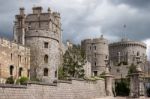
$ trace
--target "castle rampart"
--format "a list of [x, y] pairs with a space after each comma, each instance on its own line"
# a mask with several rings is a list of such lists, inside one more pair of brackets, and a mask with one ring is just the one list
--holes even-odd
[[8, 40], [1, 38], [0, 39], [0, 81], [1, 83], [5, 83], [5, 81], [7, 78], [12, 76], [15, 80], [19, 78], [20, 77], [24, 76], [25, 77], [30, 77], [29, 73], [30, 69], [30, 49], [27, 47], [20, 45]]
[[56, 84], [34, 84], [32, 83], [27, 86], [13, 86], [1, 85], [0, 83], [0, 99], [11, 99], [13, 96], [13, 99], [50, 99], [48, 98], [53, 99], [93, 99], [103, 97], [107, 96], [106, 95], [105, 88], [105, 84], [104, 80], [90, 81], [84, 81], [72, 80], [74, 81], [67, 83], [69, 82], [60, 82]]

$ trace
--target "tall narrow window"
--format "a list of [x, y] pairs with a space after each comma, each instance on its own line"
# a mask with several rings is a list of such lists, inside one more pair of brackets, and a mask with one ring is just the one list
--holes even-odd
[[44, 68], [44, 76], [48, 76], [48, 68]]
[[138, 51], [137, 54], [138, 57], [140, 55]]
[[48, 42], [44, 42], [44, 48], [48, 48]]
[[25, 58], [25, 65], [26, 63], [26, 56]]
[[95, 65], [96, 67], [96, 63], [95, 61]]
[[22, 74], [23, 68], [21, 66], [19, 69], [19, 77], [23, 75]]
[[96, 50], [96, 46], [94, 46], [95, 51]]
[[45, 55], [44, 58], [44, 62], [47, 63], [48, 63], [48, 55]]
[[11, 54], [11, 61], [12, 59], [12, 52]]
[[10, 67], [10, 75], [13, 76], [13, 74], [14, 66], [12, 64]]
[[55, 77], [57, 77], [57, 69], [55, 72]]

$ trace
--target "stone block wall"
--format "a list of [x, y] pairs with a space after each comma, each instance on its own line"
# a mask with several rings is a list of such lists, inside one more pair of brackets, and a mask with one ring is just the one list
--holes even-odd
[[92, 99], [100, 97], [102, 97], [106, 96], [105, 89], [105, 84], [104, 80], [90, 81], [80, 81], [74, 80], [70, 83], [62, 82], [55, 85], [46, 85], [30, 84], [29, 83], [27, 87], [19, 86], [21, 87], [16, 86], [12, 86], [0, 85], [0, 99]]
[[[0, 83], [5, 82], [5, 79], [11, 76], [12, 76], [16, 79], [17, 79], [21, 76], [25, 76], [25, 77], [29, 76], [29, 72], [28, 74], [30, 67], [30, 49], [27, 47], [20, 45], [8, 40], [1, 38], [0, 39]], [[12, 73], [11, 70], [11, 66], [12, 68]]]

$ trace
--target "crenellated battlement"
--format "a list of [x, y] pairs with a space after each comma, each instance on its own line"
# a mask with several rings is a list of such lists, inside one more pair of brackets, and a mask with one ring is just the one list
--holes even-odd
[[119, 47], [124, 46], [128, 46], [126, 47], [133, 46], [138, 46], [142, 47], [146, 49], [147, 47], [145, 43], [136, 41], [126, 41], [124, 42], [117, 42], [109, 44], [110, 47], [116, 47], [121, 46]]
[[23, 45], [15, 43], [15, 42], [8, 40], [5, 38], [0, 38], [0, 46], [7, 47], [13, 49], [18, 49], [23, 50], [29, 52], [30, 52], [30, 48], [27, 47]]
[[80, 41], [85, 43], [87, 44], [94, 43], [108, 43], [108, 40], [107, 40], [102, 37], [99, 38], [87, 39]]
[[[43, 29], [42, 35], [43, 33], [43, 37], [47, 32], [43, 32], [46, 30], [50, 33], [54, 34], [53, 33], [57, 34], [57, 38], [55, 34], [55, 39], [59, 38], [58, 39], [60, 42], [61, 32], [61, 24], [60, 20], [61, 16], [60, 18], [60, 13], [56, 12], [52, 12], [50, 8], [48, 8], [47, 12], [43, 12], [43, 8], [39, 6], [39, 7], [37, 6], [32, 8], [33, 12], [28, 14], [25, 14], [25, 10], [24, 8], [20, 8], [20, 13], [14, 17], [16, 18], [14, 28], [15, 26], [14, 34], [14, 38], [17, 43], [24, 44], [25, 42], [24, 38], [26, 38], [25, 36], [29, 37], [30, 34], [27, 34], [32, 32], [34, 35], [33, 30], [37, 31], [38, 30], [42, 31]], [[52, 36], [51, 38], [53, 38]]]

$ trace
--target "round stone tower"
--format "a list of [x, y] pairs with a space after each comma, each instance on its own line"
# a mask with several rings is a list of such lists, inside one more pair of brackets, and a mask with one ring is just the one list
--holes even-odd
[[126, 78], [126, 77], [128, 74], [129, 69], [132, 64], [136, 65], [137, 63], [137, 57], [139, 58], [142, 63], [140, 66], [140, 67], [144, 72], [145, 68], [145, 65], [146, 67], [145, 63], [147, 59], [146, 52], [146, 44], [143, 43], [139, 41], [134, 41], [126, 39], [122, 39], [121, 41], [117, 42], [116, 42], [109, 44], [109, 53], [110, 57], [109, 58], [112, 64], [111, 65], [111, 73], [116, 76], [114, 77], [118, 79], [122, 78]]
[[101, 73], [105, 71], [106, 67], [105, 59], [106, 60], [108, 60], [109, 55], [108, 48], [108, 40], [104, 39], [102, 35], [100, 38], [90, 39], [83, 40], [81, 46], [82, 44], [82, 48], [85, 50], [87, 59], [90, 63], [91, 61], [92, 69], [93, 76], [97, 76], [101, 74]]
[[62, 45], [61, 36], [61, 31], [60, 14], [57, 12], [51, 12], [50, 8], [49, 7], [48, 12], [42, 12], [42, 7], [33, 7], [33, 13], [31, 14], [26, 15], [25, 22], [26, 27], [25, 30], [25, 45], [27, 45], [31, 50], [31, 69], [30, 71], [31, 75], [31, 79], [33, 79], [35, 78], [45, 82], [51, 82], [57, 79], [58, 66], [60, 66], [61, 58], [61, 43]]
[[123, 39], [119, 42], [117, 42], [109, 44], [109, 51], [110, 59], [113, 63], [113, 65], [119, 65], [120, 63], [124, 64], [129, 65], [135, 62], [136, 60], [134, 58], [135, 56], [139, 56], [141, 59], [142, 60], [144, 61], [146, 57], [146, 44], [143, 43], [138, 41], [134, 41], [126, 39]]

